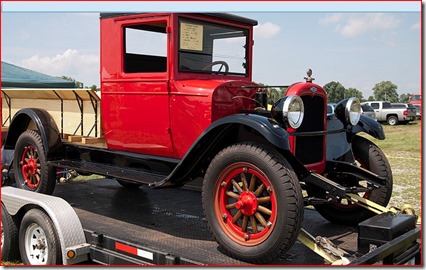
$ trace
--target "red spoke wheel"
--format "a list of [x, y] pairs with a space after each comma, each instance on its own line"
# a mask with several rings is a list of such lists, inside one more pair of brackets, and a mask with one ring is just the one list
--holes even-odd
[[[384, 186], [358, 195], [383, 206], [387, 205], [390, 199], [392, 192], [392, 187], [393, 183], [391, 167], [386, 157], [379, 147], [370, 141], [360, 136], [355, 136], [352, 142], [352, 148], [355, 159], [361, 167], [381, 176], [386, 178], [386, 182]], [[342, 199], [342, 200], [328, 204], [320, 204], [313, 207], [325, 218], [331, 222], [353, 226], [366, 219], [372, 217], [374, 213], [346, 199]], [[365, 180], [354, 178], [353, 181], [343, 183], [339, 183], [345, 186], [356, 186], [369, 187]]]
[[52, 194], [56, 181], [56, 169], [50, 168], [49, 167], [46, 160], [46, 156], [41, 138], [39, 134], [32, 130], [28, 130], [21, 134], [17, 141], [15, 148], [13, 165], [16, 183], [19, 188], [46, 194]]
[[290, 166], [273, 151], [266, 150], [259, 146], [248, 144], [237, 144], [222, 150], [212, 161], [206, 173], [203, 185], [203, 206], [208, 223], [213, 235], [222, 248], [224, 252], [233, 257], [242, 260], [255, 263], [265, 263], [271, 261], [279, 255], [286, 252], [293, 244], [300, 230], [303, 217], [303, 203], [300, 186]]

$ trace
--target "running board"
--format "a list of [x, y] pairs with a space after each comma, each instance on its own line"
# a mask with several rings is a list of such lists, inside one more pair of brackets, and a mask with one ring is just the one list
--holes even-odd
[[70, 169], [76, 170], [78, 172], [82, 172], [101, 175], [104, 176], [132, 182], [146, 184], [150, 184], [164, 180], [168, 175], [157, 174], [136, 169], [136, 168], [123, 167], [119, 167], [105, 164], [83, 161], [61, 160], [57, 160], [55, 161], [50, 161], [49, 165], [54, 167]]

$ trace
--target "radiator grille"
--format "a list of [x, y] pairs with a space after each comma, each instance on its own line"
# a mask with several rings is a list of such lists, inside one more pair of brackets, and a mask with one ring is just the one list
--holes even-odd
[[[324, 99], [319, 96], [301, 96], [303, 101], [305, 110], [304, 119], [302, 124], [297, 130], [297, 132], [322, 131], [324, 130], [324, 110], [325, 106]], [[296, 157], [304, 164], [310, 164], [319, 162], [323, 160], [324, 152], [323, 154], [324, 148], [323, 146], [324, 142], [324, 135], [319, 136], [297, 136], [295, 140], [295, 149]]]

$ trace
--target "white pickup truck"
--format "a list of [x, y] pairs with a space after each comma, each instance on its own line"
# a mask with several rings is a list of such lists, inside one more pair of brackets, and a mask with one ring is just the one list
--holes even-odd
[[388, 101], [372, 101], [368, 102], [361, 103], [363, 104], [368, 104], [374, 109], [375, 113], [375, 118], [380, 122], [386, 122], [390, 125], [405, 124], [416, 119], [416, 110], [413, 106], [409, 104], [399, 103], [391, 103]]

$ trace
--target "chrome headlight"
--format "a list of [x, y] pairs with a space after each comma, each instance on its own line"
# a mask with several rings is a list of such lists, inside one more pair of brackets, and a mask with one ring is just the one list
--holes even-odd
[[358, 124], [361, 114], [361, 106], [360, 102], [357, 98], [353, 97], [351, 97], [351, 98], [343, 100], [338, 103], [335, 108], [335, 114], [338, 119], [344, 124], [353, 126]]
[[295, 129], [299, 128], [302, 123], [304, 115], [304, 107], [302, 99], [298, 96], [294, 95], [290, 95], [282, 98], [275, 103], [272, 108], [271, 111], [273, 118], [278, 122], [287, 126]]

